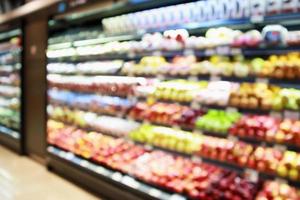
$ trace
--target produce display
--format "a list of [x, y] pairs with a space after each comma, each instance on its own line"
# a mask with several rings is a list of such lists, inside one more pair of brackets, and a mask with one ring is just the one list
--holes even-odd
[[260, 191], [255, 200], [269, 200], [284, 199], [297, 200], [300, 198], [300, 194], [298, 190], [298, 189], [295, 188], [288, 185], [288, 184], [276, 182], [277, 181], [269, 181], [264, 184], [262, 191]]
[[[226, 191], [226, 199], [230, 200], [234, 196], [240, 199], [253, 199], [258, 191], [258, 184], [251, 182], [235, 173], [223, 169], [215, 166], [203, 163], [195, 162], [180, 156], [176, 156], [160, 151], [151, 151], [147, 150], [141, 146], [135, 145], [124, 140], [120, 139], [116, 139], [94, 132], [88, 132], [53, 121], [48, 121], [48, 142], [61, 148], [72, 152], [85, 158], [89, 159], [113, 169], [130, 174], [137, 178], [175, 192], [187, 194], [191, 198], [202, 198], [209, 197], [216, 200], [220, 198], [222, 191]], [[237, 189], [243, 185], [242, 191]], [[232, 187], [227, 187], [232, 184]]]
[[220, 110], [209, 110], [208, 113], [200, 117], [196, 120], [196, 128], [197, 128], [204, 131], [215, 133], [223, 134], [227, 134], [228, 131], [236, 121], [238, 121], [241, 115], [237, 112], [227, 112]]
[[199, 134], [195, 134], [188, 132], [183, 131], [175, 130], [171, 128], [157, 126], [147, 125], [143, 125], [137, 130], [130, 133], [130, 138], [134, 140], [139, 142], [151, 144], [160, 147], [168, 149], [175, 150], [179, 152], [190, 153], [194, 153], [198, 151], [201, 143], [202, 138]]
[[299, 146], [300, 144], [299, 133], [300, 127], [300, 123], [298, 120], [294, 120], [288, 119], [280, 120], [270, 116], [260, 115], [245, 115], [236, 123], [230, 128], [229, 133], [236, 136], [248, 138], [252, 138], [265, 141], [274, 142], [281, 144], [291, 144]]
[[[169, 6], [132, 13], [103, 19], [102, 22], [106, 31], [110, 33], [124, 33], [141, 29], [145, 29], [145, 30], [184, 24], [193, 23], [204, 23], [208, 21], [212, 21], [222, 19], [239, 19], [248, 18], [252, 16], [263, 16], [274, 15], [284, 13], [291, 13], [299, 11], [298, 1], [288, 1], [267, 3], [267, 1], [258, 1], [252, 2], [249, 0], [236, 0], [230, 4], [226, 0], [212, 1], [206, 0], [204, 1], [199, 1], [183, 4], [173, 6]], [[250, 37], [245, 37], [246, 42]], [[252, 37], [257, 41], [256, 37]], [[257, 35], [254, 33], [250, 33], [250, 34]]]
[[48, 75], [47, 77], [50, 87], [68, 90], [82, 92], [93, 93], [95, 92], [103, 94], [114, 95], [126, 96], [133, 93], [134, 86], [142, 85], [147, 83], [145, 78], [141, 78], [121, 77], [107, 76], [96, 76], [92, 77], [76, 76], [70, 76], [52, 75]]
[[20, 115], [18, 111], [10, 110], [12, 109], [0, 107], [0, 124], [5, 126], [11, 129], [18, 130], [19, 130], [20, 126]]
[[49, 100], [52, 104], [56, 105], [67, 106], [74, 108], [79, 108], [77, 109], [85, 110], [101, 114], [122, 115], [124, 114], [134, 105], [135, 101], [122, 98], [119, 97], [103, 96], [91, 94], [86, 94], [55, 90], [49, 90], [48, 93]]
[[[102, 19], [102, 29], [89, 23], [64, 32], [60, 30], [50, 38], [47, 52], [48, 62], [47, 68], [48, 92], [48, 142], [51, 148], [57, 149], [58, 153], [52, 155], [59, 156], [59, 151], [67, 152], [68, 156], [74, 154], [88, 163], [99, 165], [133, 178], [137, 181], [155, 188], [145, 192], [158, 199], [174, 199], [162, 197], [163, 192], [170, 193], [179, 199], [232, 200], [299, 200], [300, 162], [300, 32], [295, 20], [299, 17], [298, 1], [203, 0], [163, 7], [129, 13]], [[17, 84], [18, 78], [12, 75], [7, 79], [0, 79], [1, 84]], [[4, 67], [0, 74], [14, 73], [15, 69]], [[5, 108], [17, 106], [1, 100], [0, 105]], [[138, 187], [131, 187], [134, 189], [144, 191]], [[107, 177], [117, 181], [116, 177]], [[92, 168], [82, 166], [88, 170]]]
[[194, 128], [195, 122], [198, 116], [202, 116], [203, 112], [204, 111], [192, 109], [189, 107], [176, 104], [160, 103], [149, 104], [144, 102], [139, 102], [131, 109], [128, 115], [134, 119], [141, 120], [147, 120], [151, 122], [152, 123], [162, 124], [170, 126], [178, 126], [188, 128]]
[[100, 74], [114, 74], [122, 67], [123, 63], [123, 61], [119, 61], [118, 60], [114, 61], [90, 62], [74, 64], [66, 63], [52, 63], [47, 65], [47, 69], [49, 73], [71, 74], [91, 74], [95, 75]]
[[50, 118], [57, 120], [62, 121], [68, 124], [73, 124], [81, 128], [92, 129], [112, 136], [123, 137], [128, 135], [132, 131], [139, 127], [139, 123], [133, 122], [118, 118], [114, 117], [104, 116], [99, 116], [94, 113], [90, 113], [82, 111], [76, 110], [71, 110], [67, 108], [60, 107], [56, 107], [48, 106], [47, 111]]
[[[170, 30], [165, 31], [164, 33], [156, 32], [152, 34], [145, 34], [140, 41], [115, 41], [104, 43], [98, 43], [83, 45], [73, 45], [76, 47], [71, 47], [60, 49], [55, 47], [55, 44], [49, 46], [49, 50], [47, 52], [47, 56], [52, 59], [65, 57], [78, 56], [105, 55], [118, 55], [126, 53], [135, 53], [159, 51], [179, 51], [187, 49], [197, 51], [205, 50], [202, 56], [210, 56], [215, 54], [219, 51], [221, 55], [240, 55], [240, 48], [269, 47], [280, 47], [283, 45], [291, 45], [292, 47], [299, 43], [300, 39], [297, 36], [292, 45], [290, 39], [296, 33], [293, 31], [288, 31], [284, 26], [277, 26], [278, 31], [267, 25], [262, 32], [255, 30], [251, 30], [247, 32], [243, 33], [239, 30], [234, 30], [225, 27], [213, 28], [208, 29], [204, 36], [189, 35], [188, 31], [184, 29]], [[163, 59], [156, 59], [157, 63], [155, 64], [165, 63]], [[74, 41], [74, 43], [84, 42], [85, 40], [80, 41]], [[293, 56], [291, 61], [295, 61]], [[285, 56], [281, 56], [280, 58], [285, 58]], [[193, 61], [193, 59], [188, 59], [189, 61]], [[275, 32], [279, 34], [274, 35]], [[237, 70], [239, 71], [244, 71], [245, 70]], [[223, 49], [224, 45], [226, 48]], [[145, 64], [146, 62], [141, 62]]]
[[19, 133], [21, 126], [21, 116], [20, 112], [21, 108], [20, 104], [21, 100], [21, 79], [20, 75], [21, 65], [20, 63], [21, 59], [21, 39], [18, 37], [9, 39], [2, 40], [0, 44], [0, 52], [1, 50], [0, 59], [0, 126], [3, 127], [0, 132], [1, 135], [2, 133], [7, 134], [9, 132]]
[[194, 56], [176, 56], [169, 63], [163, 56], [153, 56], [143, 57], [138, 63], [134, 62], [126, 62], [122, 68], [122, 73], [128, 75], [135, 75], [146, 76], [160, 74], [169, 76], [206, 75], [226, 77], [232, 77], [245, 78], [248, 76], [265, 77], [277, 79], [294, 80], [300, 79], [300, 58], [299, 53], [295, 52], [284, 55], [273, 55], [266, 59], [258, 58], [247, 59], [241, 55], [237, 55], [232, 58], [228, 56], [215, 55], [210, 57], [209, 59], [199, 60]]
[[245, 108], [250, 108], [254, 109], [259, 108], [265, 110], [276, 109], [281, 110], [283, 107], [283, 102], [279, 95], [280, 89], [280, 87], [268, 85], [269, 84], [259, 83], [252, 84], [248, 83], [242, 83], [239, 88], [236, 92], [231, 93], [230, 98], [230, 105], [234, 107]]
[[196, 96], [199, 92], [207, 86], [207, 82], [203, 81], [201, 82], [197, 82], [182, 80], [173, 80], [171, 81], [167, 81], [158, 83], [155, 87], [153, 94], [149, 94], [152, 96], [157, 99], [170, 100], [181, 102], [191, 102]]

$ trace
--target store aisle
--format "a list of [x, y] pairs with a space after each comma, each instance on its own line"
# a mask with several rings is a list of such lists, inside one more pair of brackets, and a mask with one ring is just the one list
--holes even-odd
[[65, 180], [49, 172], [42, 166], [26, 157], [21, 157], [11, 152], [0, 146], [0, 200], [69, 200], [94, 200], [98, 199], [80, 188]]

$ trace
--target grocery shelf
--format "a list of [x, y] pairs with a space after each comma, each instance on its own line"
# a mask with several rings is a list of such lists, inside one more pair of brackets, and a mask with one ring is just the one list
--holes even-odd
[[0, 104], [6, 109], [2, 110], [0, 118], [1, 118], [2, 124], [0, 124], [0, 142], [4, 145], [18, 153], [22, 154], [24, 151], [24, 139], [22, 136], [23, 132], [22, 121], [23, 115], [21, 107], [22, 102], [21, 80], [22, 56], [23, 48], [21, 43], [23, 35], [22, 34], [22, 24], [18, 22], [11, 26], [9, 25], [3, 29], [0, 35], [0, 44], [1, 48], [0, 53], [0, 95], [3, 100]]
[[277, 175], [264, 172], [259, 172], [254, 169], [243, 167], [237, 165], [222, 161], [220, 161], [213, 159], [200, 156], [203, 161], [214, 164], [218, 166], [225, 167], [229, 169], [234, 170], [240, 173], [244, 173], [247, 174], [249, 170], [250, 171], [255, 174], [257, 174], [258, 177], [263, 180], [279, 180], [283, 182], [286, 182], [296, 187], [300, 187], [300, 183], [298, 181], [286, 180], [284, 178]]
[[[97, 183], [95, 180], [89, 184], [85, 183], [89, 185], [94, 183], [96, 188], [99, 189], [99, 186], [104, 184], [104, 181], [110, 189], [106, 190], [102, 189], [101, 191], [105, 195], [113, 197], [117, 194], [121, 196], [122, 193], [126, 193], [122, 197], [126, 199], [155, 199], [170, 200], [168, 199], [177, 200], [185, 200], [186, 198], [178, 194], [173, 194], [152, 186], [139, 181], [128, 175], [123, 174], [94, 163], [77, 156], [70, 152], [65, 151], [53, 146], [49, 146], [47, 150], [50, 156], [48, 162], [48, 166], [51, 170], [52, 167], [54, 171], [61, 171], [59, 165], [65, 169], [67, 168], [72, 171], [64, 171], [64, 176], [73, 176], [74, 179], [74, 173], [70, 173], [76, 168], [80, 171], [81, 175], [85, 179], [79, 179], [80, 184], [84, 185], [83, 181], [91, 178], [88, 176], [92, 176], [97, 179]], [[113, 186], [116, 193], [110, 193]], [[57, 158], [61, 161], [55, 162]], [[101, 193], [98, 189], [96, 192]], [[64, 163], [59, 162], [63, 161]]]
[[[271, 84], [277, 85], [284, 88], [291, 88], [300, 89], [300, 85], [298, 83], [300, 80], [294, 79], [290, 80], [284, 79], [279, 79], [267, 77], [257, 77], [253, 75], [250, 75], [246, 77], [225, 76], [219, 75], [195, 75], [197, 76], [191, 75], [167, 75], [163, 74], [151, 75], [145, 75], [141, 74], [137, 75], [133, 74], [129, 76], [137, 77], [153, 78], [157, 78], [161, 80], [166, 80], [164, 81], [179, 79], [196, 79], [200, 81], [203, 80], [207, 81], [212, 80], [219, 80], [233, 82], [242, 83], [246, 82], [253, 83], [265, 82]], [[50, 73], [48, 74], [70, 75], [77, 75], [89, 77], [94, 76], [101, 75], [118, 76], [123, 77], [121, 76], [127, 77], [128, 75], [124, 74], [123, 75], [119, 69], [117, 72], [113, 73], [97, 73], [93, 74], [71, 73]]]
[[0, 132], [9, 136], [15, 139], [20, 139], [20, 134], [14, 130], [11, 129], [6, 127], [7, 126], [0, 125]]
[[265, 145], [270, 147], [281, 148], [285, 149], [286, 148], [287, 150], [294, 151], [300, 153], [300, 146], [294, 145], [295, 144], [285, 143], [277, 143], [275, 140], [274, 142], [270, 141], [266, 141], [262, 139], [258, 139], [249, 137], [235, 136], [234, 137], [238, 138], [238, 140], [242, 141], [256, 145]]
[[[101, 41], [112, 41], [113, 38], [115, 42], [116, 41], [120, 41], [129, 40], [132, 38], [127, 39], [125, 36], [130, 36], [134, 39], [140, 39], [144, 33], [148, 33], [161, 32], [168, 30], [175, 29], [187, 29], [190, 33], [195, 34], [201, 34], [209, 28], [218, 27], [224, 26], [237, 29], [243, 29], [247, 30], [252, 28], [261, 28], [266, 25], [271, 24], [281, 24], [290, 27], [299, 26], [299, 21], [296, 20], [299, 19], [300, 15], [299, 13], [291, 13], [289, 14], [279, 14], [268, 16], [254, 16], [249, 18], [235, 19], [223, 19], [213, 20], [198, 22], [194, 22], [181, 25], [170, 26], [162, 28], [146, 29], [142, 29], [137, 32], [131, 32], [124, 34], [107, 35], [103, 38], [100, 38], [99, 43], [104, 43]], [[49, 27], [54, 27], [55, 25], [59, 25], [57, 21], [52, 20]], [[92, 44], [98, 44], [97, 42], [98, 38], [95, 38], [95, 42]], [[77, 15], [75, 19], [79, 20]], [[81, 16], [86, 18], [86, 15]], [[112, 38], [110, 39], [104, 39], [106, 38]], [[181, 3], [180, 1], [177, 3]], [[119, 5], [115, 7], [119, 7]]]
[[[148, 149], [156, 149], [164, 151], [170, 153], [174, 155], [177, 155], [189, 158], [193, 160], [203, 161], [223, 168], [235, 171], [242, 174], [247, 174], [249, 170], [253, 173], [257, 174], [257, 176], [263, 180], [277, 179], [284, 180], [284, 177], [280, 177], [279, 175], [263, 172], [259, 172], [258, 170], [254, 169], [247, 168], [247, 166], [240, 166], [236, 164], [231, 163], [210, 158], [200, 155], [196, 155], [188, 154], [164, 148], [146, 144], [144, 143], [138, 142], [134, 142], [137, 144], [143, 145]], [[286, 180], [289, 184], [294, 186], [296, 187], [300, 187], [300, 182], [291, 180]]]
[[214, 55], [230, 56], [241, 55], [248, 57], [279, 55], [300, 51], [300, 46], [290, 47], [285, 46], [281, 47], [276, 46], [272, 47], [246, 48], [232, 48], [228, 46], [221, 46], [216, 48], [201, 50], [192, 50], [188, 49], [180, 50], [169, 50], [171, 51], [158, 50], [143, 52], [122, 52], [124, 53], [116, 52], [106, 54], [90, 55], [78, 55], [68, 56], [53, 58], [48, 58], [48, 62], [62, 62], [66, 61], [71, 62], [81, 62], [89, 60], [89, 61], [94, 60], [106, 60], [121, 59], [126, 61], [131, 60], [138, 60], [146, 56], [162, 56], [168, 58], [172, 58], [176, 56], [193, 55], [200, 58], [207, 57]]
[[6, 146], [16, 152], [21, 154], [22, 152], [22, 146], [20, 140], [20, 134], [15, 131], [4, 126], [0, 125], [0, 144], [2, 144]]
[[0, 56], [5, 54], [12, 53], [19, 53], [23, 50], [21, 49], [12, 49], [8, 50], [0, 50]]
[[[61, 74], [66, 76], [56, 76], [63, 79], [68, 75], [78, 75], [83, 77], [83, 80], [92, 85], [90, 88], [82, 86], [82, 91], [89, 91], [89, 92], [77, 92], [82, 94], [96, 94], [96, 95], [126, 98], [136, 103], [147, 102], [147, 103], [169, 103], [187, 106], [194, 110], [186, 113], [186, 118], [191, 117], [194, 120], [198, 116], [198, 110], [206, 111], [212, 109], [234, 112], [237, 111], [243, 114], [269, 115], [280, 119], [288, 118], [300, 120], [300, 110], [291, 111], [287, 109], [277, 111], [277, 110], [264, 110], [259, 108], [272, 108], [268, 104], [278, 104], [278, 107], [298, 108], [292, 97], [291, 101], [281, 102], [281, 106], [279, 101], [284, 100], [284, 96], [298, 94], [293, 90], [280, 90], [280, 97], [275, 102], [262, 101], [259, 95], [246, 94], [245, 90], [251, 88], [252, 84], [249, 84], [249, 88], [236, 92], [245, 93], [239, 103], [237, 99], [232, 99], [232, 104], [244, 106], [245, 108], [237, 108], [229, 105], [220, 106], [226, 101], [225, 94], [222, 103], [217, 93], [215, 99], [219, 99], [219, 105], [205, 105], [200, 103], [200, 96], [188, 102], [180, 102], [170, 99], [185, 100], [191, 96], [184, 97], [184, 92], [178, 93], [172, 91], [164, 93], [163, 89], [153, 93], [150, 87], [140, 88], [131, 94], [117, 95], [117, 92], [104, 94], [110, 89], [103, 90], [111, 85], [108, 84], [101, 88], [97, 88], [97, 83], [90, 81], [89, 77], [93, 77], [101, 74], [80, 73], [80, 66], [75, 64], [92, 61], [112, 61], [112, 60], [135, 61], [137, 64], [140, 61], [140, 65], [150, 65], [150, 59], [141, 61], [142, 58], [149, 56], [164, 57], [167, 62], [179, 64], [193, 62], [193, 60], [188, 60], [187, 56], [194, 56], [200, 59], [197, 60], [208, 60], [210, 57], [215, 55], [226, 56], [225, 60], [211, 59], [212, 60], [206, 67], [215, 62], [230, 61], [232, 65], [224, 66], [226, 72], [230, 70], [227, 68], [234, 67], [235, 74], [247, 74], [245, 66], [250, 64], [255, 57], [263, 58], [252, 63], [251, 67], [263, 74], [270, 73], [273, 77], [260, 77], [252, 73], [245, 77], [232, 76], [228, 77], [224, 75], [195, 75], [186, 73], [183, 70], [175, 75], [164, 73], [150, 74], [151, 68], [145, 70], [145, 74], [135, 74], [134, 68], [126, 73], [121, 68], [113, 73], [102, 73], [107, 76], [157, 78], [154, 80], [169, 81], [169, 80], [184, 79], [190, 81], [228, 81], [237, 83], [264, 83], [268, 85], [277, 85], [283, 88], [295, 88], [300, 90], [299, 79], [277, 79], [275, 77], [294, 77], [290, 74], [295, 71], [295, 74], [298, 66], [291, 68], [288, 73], [282, 73], [281, 68], [278, 71], [262, 71], [261, 68], [265, 63], [273, 61], [271, 55], [281, 55], [300, 51], [300, 46], [292, 46], [292, 44], [297, 44], [298, 41], [291, 40], [292, 36], [297, 35], [299, 33], [292, 33], [293, 30], [300, 30], [299, 18], [300, 18], [300, 13], [276, 14], [271, 16], [254, 16], [242, 19], [218, 19], [194, 23], [183, 23], [181, 25], [169, 26], [160, 28], [141, 29], [133, 32], [126, 32], [122, 34], [108, 34], [98, 29], [98, 26], [95, 26], [102, 19], [116, 16], [116, 27], [111, 25], [111, 32], [118, 32], [118, 29], [126, 30], [135, 27], [135, 24], [128, 23], [118, 27], [118, 23], [126, 19], [126, 16], [121, 16], [123, 10], [125, 14], [150, 8], [156, 8], [163, 5], [172, 5], [183, 2], [178, 0], [162, 1], [161, 2], [150, 1], [150, 0], [137, 0], [137, 2], [146, 2], [151, 6], [146, 8], [141, 5], [130, 10], [129, 6], [126, 8], [123, 6], [129, 2], [135, 2], [135, 0], [129, 0], [127, 3], [117, 3], [107, 10], [96, 9], [87, 13], [62, 16], [49, 21], [50, 35], [54, 36], [48, 40], [48, 63], [54, 63], [49, 69], [48, 74]], [[298, 153], [297, 156], [300, 156], [300, 147], [290, 144], [265, 141], [253, 138], [241, 137], [230, 134], [228, 130], [226, 133], [218, 133], [213, 131], [206, 131], [196, 127], [184, 127], [182, 123], [192, 124], [192, 121], [189, 119], [178, 121], [179, 125], [159, 123], [159, 121], [167, 121], [168, 116], [156, 116], [154, 114], [147, 117], [158, 121], [158, 122], [152, 122], [147, 119], [139, 118], [139, 110], [152, 112], [152, 110], [146, 110], [148, 106], [142, 104], [140, 108], [137, 106], [136, 113], [128, 108], [125, 112], [114, 113], [118, 108], [108, 106], [107, 110], [112, 113], [101, 112], [101, 105], [96, 105], [96, 100], [91, 107], [91, 97], [66, 94], [60, 98], [56, 96], [56, 99], [63, 102], [55, 102], [55, 94], [50, 97], [46, 105], [60, 106], [66, 108], [49, 109], [48, 118], [63, 123], [65, 126], [73, 126], [84, 131], [82, 132], [98, 132], [113, 138], [123, 138], [119, 140], [134, 146], [141, 146], [139, 148], [149, 151], [163, 151], [174, 156], [186, 157], [188, 160], [201, 161], [242, 174], [252, 173], [260, 180], [281, 179], [294, 186], [300, 187], [300, 182], [288, 180], [289, 177], [282, 178], [275, 172], [272, 175], [271, 173], [260, 172], [258, 170], [264, 170], [269, 162], [263, 163], [263, 167], [251, 163], [243, 164], [247, 157], [238, 162], [234, 155], [224, 153], [220, 157], [205, 153], [205, 148], [200, 151], [197, 145], [194, 149], [191, 145], [191, 149], [185, 148], [190, 143], [181, 141], [172, 146], [176, 141], [181, 139], [181, 134], [170, 142], [167, 140], [161, 143], [156, 143], [152, 137], [148, 141], [150, 144], [134, 141], [134, 139], [142, 141], [143, 135], [125, 135], [130, 131], [122, 131], [127, 133], [119, 136], [111, 134], [115, 133], [109, 130], [102, 131], [100, 117], [97, 123], [86, 123], [90, 125], [82, 128], [80, 124], [75, 121], [87, 113], [81, 113], [76, 117], [73, 111], [75, 110], [94, 113], [90, 115], [89, 121], [103, 115], [128, 120], [132, 124], [137, 123], [168, 127], [176, 130], [188, 131], [195, 134], [202, 134], [204, 138], [211, 138], [211, 142], [215, 141], [219, 144], [222, 151], [222, 145], [228, 144], [221, 139], [214, 140], [212, 137], [225, 139], [234, 146], [234, 142], [240, 142], [236, 147], [243, 146], [242, 142], [248, 144], [250, 149], [247, 154], [253, 156], [257, 147], [271, 147], [273, 150], [291, 150]], [[67, 150], [64, 150], [53, 144], [50, 144], [47, 150], [49, 154], [49, 168], [99, 193], [99, 186], [107, 195], [121, 194], [123, 191], [124, 199], [171, 199], [171, 200], [185, 200], [187, 197], [171, 193], [166, 189], [149, 184], [130, 175], [124, 174], [106, 166], [105, 162], [101, 165], [92, 159], [88, 160]], [[291, 46], [286, 45], [269, 46], [265, 44], [272, 43], [265, 38], [261, 41], [264, 31], [262, 31], [265, 26], [270, 24], [280, 24], [287, 28], [291, 38], [286, 38], [286, 43], [291, 45]], [[216, 41], [215, 44], [209, 40], [211, 35], [207, 32], [209, 28], [221, 27], [221, 26], [232, 28], [233, 30], [217, 29], [215, 34], [222, 31], [226, 32], [223, 35], [233, 33], [233, 30], [242, 30], [243, 33], [237, 34], [235, 31], [236, 41], [232, 42], [232, 45], [215, 46], [216, 44], [229, 44], [231, 38], [228, 36], [228, 40]], [[143, 37], [147, 33], [163, 32], [167, 30], [186, 29], [191, 36], [206, 36], [206, 38], [190, 38], [185, 40], [185, 32], [170, 32], [170, 36], [167, 32], [165, 38], [169, 37], [170, 41], [162, 42], [161, 45], [151, 44], [157, 38], [149, 36], [149, 38]], [[56, 89], [65, 91], [75, 91], [81, 90], [74, 84], [78, 79], [69, 78], [64, 85], [57, 79], [52, 82], [49, 81], [48, 89], [55, 88], [51, 86], [51, 83], [58, 86]], [[298, 54], [274, 57], [274, 63], [270, 67], [283, 67], [278, 60], [288, 60], [291, 63], [290, 66], [295, 66], [293, 61], [298, 62]], [[65, 63], [73, 64], [71, 70], [62, 71], [59, 67]], [[151, 21], [151, 12], [144, 21], [137, 22], [137, 26], [150, 27], [142, 24]], [[221, 125], [228, 126], [227, 121], [220, 119], [222, 121], [215, 125], [221, 131]], [[144, 43], [120, 43], [120, 49], [117, 43], [110, 42], [141, 41], [143, 38]], [[242, 59], [243, 65], [240, 70], [235, 68], [240, 67], [232, 64]], [[173, 59], [175, 56], [185, 56], [187, 60]], [[159, 66], [160, 59], [153, 59], [155, 67]], [[271, 89], [261, 91], [267, 91], [270, 95], [277, 94], [278, 91], [271, 92]], [[185, 47], [188, 48], [207, 47], [206, 49], [180, 49]], [[178, 88], [173, 91], [184, 90], [179, 83]], [[268, 149], [260, 152], [277, 153]], [[112, 126], [120, 123], [113, 123], [114, 119], [109, 119]], [[60, 132], [50, 132], [55, 138], [55, 134], [60, 135]], [[70, 110], [69, 115], [59, 114]], [[115, 104], [124, 105], [119, 99]], [[285, 152], [285, 156], [291, 155], [293, 152]], [[253, 31], [246, 33], [247, 30], [258, 30], [260, 33]], [[214, 99], [209, 102], [207, 97], [204, 102], [213, 103]], [[74, 30], [70, 30], [72, 26], [69, 25], [76, 24]], [[160, 104], [156, 107], [153, 110], [158, 109], [163, 105]], [[70, 115], [70, 120], [62, 120]], [[266, 85], [253, 85], [253, 88]], [[110, 83], [118, 89], [119, 85]], [[250, 96], [246, 104], [246, 95]], [[281, 165], [284, 165], [284, 161], [278, 161]], [[299, 173], [297, 168], [292, 173]], [[170, 106], [170, 108], [175, 110], [176, 106]], [[150, 131], [152, 127], [144, 126]], [[154, 96], [166, 98], [164, 99], [155, 98]], [[56, 123], [48, 123], [54, 127]], [[216, 73], [221, 73], [218, 70], [212, 71]], [[72, 90], [61, 89], [70, 87]], [[201, 153], [210, 157], [201, 156]], [[288, 176], [292, 177], [297, 176], [293, 174]], [[141, 133], [146, 134], [147, 129]], [[158, 146], [152, 145], [151, 143], [156, 143]], [[100, 187], [105, 184], [110, 186]], [[257, 169], [249, 169], [250, 166]], [[156, 24], [151, 27], [158, 27]], [[58, 120], [55, 119], [55, 112]], [[70, 131], [70, 138], [73, 138]], [[224, 159], [229, 155], [228, 160]], [[235, 159], [229, 158], [232, 155]], [[196, 16], [192, 16], [194, 21]], [[161, 139], [159, 137], [155, 138], [157, 140]], [[255, 47], [249, 47], [261, 44]], [[106, 106], [106, 103], [102, 105], [104, 107]], [[182, 113], [178, 112], [184, 118]], [[97, 103], [101, 104], [102, 100]], [[217, 130], [217, 129], [209, 129], [208, 130]], [[106, 25], [104, 22], [104, 30]], [[199, 144], [196, 142], [191, 144]], [[199, 122], [198, 127], [201, 127]], [[187, 2], [194, 2], [189, 0]], [[166, 49], [173, 49], [173, 50], [166, 50]]]
[[13, 37], [20, 36], [22, 33], [21, 29], [16, 29], [9, 31], [0, 33], [0, 41], [9, 39]]

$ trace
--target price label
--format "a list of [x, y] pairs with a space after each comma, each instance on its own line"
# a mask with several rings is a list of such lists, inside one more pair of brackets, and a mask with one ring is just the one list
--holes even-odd
[[194, 51], [195, 50], [189, 49], [185, 49], [183, 53], [184, 56], [191, 56], [195, 54]]
[[289, 182], [285, 179], [279, 178], [276, 178], [275, 181], [281, 184], [286, 184]]
[[68, 152], [65, 157], [66, 157], [67, 160], [72, 160], [74, 158], [74, 154], [70, 152]]
[[112, 174], [111, 178], [116, 181], [120, 182], [122, 178], [122, 174], [118, 172], [116, 172]]
[[154, 56], [162, 56], [162, 52], [160, 51], [155, 51], [151, 54]]
[[151, 145], [144, 145], [145, 149], [150, 151], [154, 149], [153, 148]]
[[171, 200], [185, 200], [187, 199], [182, 196], [177, 194], [173, 194], [170, 199]]
[[250, 20], [252, 24], [253, 23], [262, 23], [264, 20], [264, 16], [262, 15], [254, 15], [256, 16], [251, 16]]
[[135, 121], [132, 117], [128, 116], [125, 118], [131, 123], [135, 122]]
[[135, 77], [135, 76], [134, 72], [130, 70], [127, 74], [129, 77]]
[[153, 188], [152, 187], [149, 191], [149, 194], [154, 197], [157, 198], [159, 198], [162, 193], [160, 190]]
[[214, 75], [213, 74], [210, 78], [210, 81], [220, 81], [221, 79], [221, 77]]
[[122, 180], [122, 183], [132, 188], [137, 189], [140, 185], [141, 184], [132, 178], [128, 176], [124, 176]]
[[180, 130], [182, 128], [180, 127], [181, 126], [175, 125], [171, 127], [176, 130]]
[[198, 102], [194, 101], [192, 102], [191, 103], [191, 108], [197, 110], [201, 109], [201, 106]]
[[242, 54], [242, 50], [239, 48], [232, 48], [231, 51], [231, 55], [241, 55]]
[[211, 56], [216, 54], [216, 53], [215, 49], [207, 49], [204, 51], [204, 55], [207, 56]]
[[128, 99], [132, 101], [137, 101], [137, 98], [136, 97], [132, 95], [128, 95]]
[[282, 119], [282, 113], [281, 112], [271, 111], [270, 114], [271, 117], [278, 119]]
[[134, 58], [136, 56], [135, 52], [131, 51], [129, 53], [128, 51], [127, 57], [130, 58]]
[[202, 158], [198, 156], [192, 156], [192, 161], [200, 163], [202, 162]]
[[161, 80], [165, 80], [166, 79], [164, 75], [160, 74], [158, 76], [157, 74], [157, 79]]
[[296, 111], [284, 111], [284, 117], [289, 119], [298, 120], [300, 119], [300, 113]]
[[287, 150], [287, 147], [283, 145], [277, 145], [279, 144], [275, 145], [274, 144], [274, 149], [276, 149], [283, 152]]
[[246, 177], [251, 181], [254, 182], [258, 182], [259, 178], [259, 173], [257, 171], [250, 169], [246, 169], [245, 172]]
[[226, 138], [229, 140], [233, 142], [237, 142], [238, 140], [238, 138], [234, 136], [230, 135]]
[[220, 46], [222, 47], [217, 47], [217, 49], [216, 50], [218, 55], [229, 55], [230, 53], [230, 48], [227, 46]]
[[234, 107], [227, 107], [226, 110], [226, 112], [238, 112], [238, 109]]
[[87, 168], [89, 164], [87, 161], [84, 160], [80, 162], [80, 166], [85, 167], [83, 168]]
[[65, 156], [65, 152], [61, 151], [58, 153], [59, 156], [64, 158]]
[[255, 82], [257, 83], [261, 83], [268, 84], [269, 83], [269, 79], [265, 78], [256, 78]]
[[188, 79], [190, 81], [195, 81], [195, 82], [199, 81], [198, 77], [196, 76], [189, 76]]
[[105, 171], [103, 167], [97, 167], [95, 171], [99, 174], [104, 174], [104, 170]]
[[193, 130], [193, 132], [194, 134], [203, 135], [203, 134], [200, 130], [197, 129]]
[[123, 113], [119, 112], [121, 113], [117, 113], [117, 117], [120, 118], [124, 117], [123, 116]]
[[144, 125], [145, 124], [149, 124], [148, 125], [150, 124], [149, 120], [143, 120]]

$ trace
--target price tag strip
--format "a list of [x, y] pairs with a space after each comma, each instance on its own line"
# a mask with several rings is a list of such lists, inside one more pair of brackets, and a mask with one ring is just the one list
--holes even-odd
[[251, 181], [256, 183], [257, 181], [258, 183], [259, 177], [259, 173], [257, 171], [250, 169], [246, 169], [245, 172], [246, 177]]
[[284, 118], [286, 118], [295, 120], [299, 120], [300, 118], [300, 112], [294, 111], [290, 111], [286, 110], [288, 111], [284, 111]]

